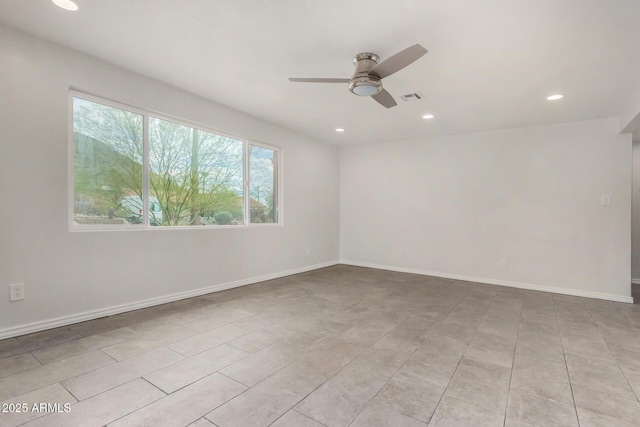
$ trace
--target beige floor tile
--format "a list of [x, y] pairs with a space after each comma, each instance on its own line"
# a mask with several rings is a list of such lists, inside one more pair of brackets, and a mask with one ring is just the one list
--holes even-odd
[[[17, 340], [19, 346], [13, 350], [18, 352], [9, 355], [13, 355], [29, 351], [33, 351], [44, 347], [53, 346], [81, 338], [82, 337], [69, 327], [61, 327], [53, 329], [34, 333], [18, 337]], [[0, 357], [5, 357], [5, 355], [0, 355]]]
[[420, 362], [447, 370], [455, 370], [467, 348], [466, 344], [452, 337], [440, 334], [431, 334], [412, 357], [412, 359]]
[[619, 311], [615, 310], [616, 311], [590, 311], [590, 314], [597, 326], [615, 329], [624, 329], [631, 330], [635, 328], [634, 324], [626, 317]]
[[240, 427], [269, 425], [288, 411], [298, 402], [324, 382], [327, 378], [318, 372], [304, 374], [294, 371], [289, 367], [280, 371], [208, 414], [206, 418], [221, 427]]
[[0, 358], [4, 358], [12, 356], [21, 353], [18, 349], [19, 349], [20, 343], [17, 338], [10, 338], [8, 339], [0, 340]]
[[0, 407], [4, 408], [4, 404], [15, 404], [26, 405], [27, 411], [23, 412], [4, 412], [0, 414], [0, 426], [4, 427], [21, 425], [27, 422], [47, 415], [47, 409], [41, 411], [39, 405], [43, 403], [53, 405], [48, 408], [52, 411], [60, 409], [64, 410], [65, 404], [72, 404], [78, 401], [58, 383], [52, 385], [2, 402]]
[[[509, 390], [508, 385], [499, 381], [493, 382], [486, 382], [468, 378], [469, 371], [457, 371], [447, 388], [445, 395], [466, 403], [497, 413], [504, 414], [506, 410], [507, 398]], [[460, 376], [458, 372], [463, 372]]]
[[465, 353], [465, 357], [477, 360], [489, 362], [501, 365], [510, 368], [512, 367], [514, 354], [515, 342], [515, 338], [505, 337], [498, 335], [489, 334], [482, 332], [478, 332], [474, 337]]
[[593, 312], [601, 312], [605, 313], [618, 312], [613, 302], [604, 300], [596, 299], [585, 298], [584, 301], [585, 307], [588, 311]]
[[[290, 334], [285, 340], [288, 343], [310, 350], [317, 347], [323, 343], [328, 341], [339, 335], [329, 328], [323, 327], [320, 321], [315, 321], [309, 326], [301, 330], [297, 330]], [[300, 320], [292, 320], [293, 323], [300, 323]]]
[[369, 346], [377, 341], [388, 332], [395, 328], [397, 324], [373, 317], [365, 320], [348, 330], [339, 336], [343, 340], [364, 346]]
[[327, 426], [348, 426], [367, 405], [372, 398], [378, 393], [388, 380], [388, 377], [379, 374], [368, 370], [359, 371], [355, 370], [343, 371], [325, 383], [311, 394], [295, 407], [297, 411]]
[[519, 326], [518, 339], [525, 337], [537, 338], [543, 336], [557, 338], [560, 342], [560, 330], [555, 317], [551, 318], [551, 317], [523, 314]]
[[168, 345], [169, 348], [185, 356], [189, 357], [249, 333], [250, 331], [235, 325], [225, 325], [207, 332], [195, 335]]
[[185, 358], [170, 350], [165, 348], [160, 348], [93, 371], [63, 381], [63, 385], [79, 400], [84, 400], [90, 397], [120, 385], [181, 360]]
[[614, 348], [612, 350], [612, 354], [614, 358], [619, 365], [627, 379], [631, 381], [640, 381], [640, 354], [620, 349]]
[[509, 387], [509, 385], [511, 374], [511, 369], [500, 365], [489, 362], [475, 360], [464, 357], [455, 373], [454, 377], [459, 377], [469, 381], [478, 381], [488, 383], [494, 383], [504, 387]]
[[[634, 307], [640, 307], [640, 304], [637, 303], [632, 305], [628, 304], [618, 303], [620, 304], [615, 304], [617, 309], [628, 319], [632, 322], [636, 328], [640, 328], [640, 310], [634, 310]], [[636, 297], [636, 302], [640, 302], [640, 297]]]
[[580, 427], [638, 427], [638, 422], [627, 423], [617, 418], [613, 418], [605, 415], [580, 408], [577, 409]]
[[299, 413], [294, 410], [290, 410], [281, 417], [270, 426], [273, 427], [324, 427], [323, 425]]
[[99, 334], [126, 327], [129, 322], [125, 316], [126, 313], [100, 318], [71, 325], [70, 329], [84, 337]]
[[412, 359], [408, 359], [396, 375], [407, 375], [419, 377], [426, 382], [430, 382], [439, 386], [446, 387], [450, 381], [457, 367], [452, 365], [449, 369], [445, 369], [424, 363], [423, 361]]
[[120, 342], [135, 338], [137, 334], [132, 330], [128, 328], [121, 328], [111, 331], [86, 337], [73, 341], [55, 346], [49, 347], [39, 350], [33, 352], [34, 356], [43, 364], [47, 364], [51, 363], [81, 354], [100, 349], [114, 344]]
[[463, 301], [455, 308], [451, 312], [447, 318], [447, 320], [456, 320], [460, 322], [481, 322], [485, 316], [491, 304], [489, 300], [484, 300], [468, 298]]
[[360, 355], [366, 348], [355, 344], [349, 343], [339, 339], [333, 339], [324, 343], [319, 347], [307, 353], [286, 368], [301, 374], [316, 375], [328, 378], [336, 373], [346, 365]]
[[234, 310], [216, 310], [209, 314], [195, 321], [186, 323], [183, 326], [199, 332], [205, 332], [233, 322], [253, 316], [253, 313], [242, 310], [232, 309]]
[[113, 359], [100, 351], [96, 351], [67, 359], [47, 365], [38, 367], [22, 372], [5, 377], [0, 379], [0, 400], [4, 400], [42, 388], [47, 386], [85, 373], [115, 363]]
[[384, 376], [390, 378], [398, 371], [415, 352], [418, 347], [416, 343], [400, 339], [387, 335], [376, 343], [375, 345], [366, 350], [351, 363], [341, 371], [358, 371], [362, 372], [368, 370]]
[[188, 425], [188, 427], [215, 427], [215, 425], [211, 422], [205, 418], [202, 418]]
[[413, 316], [408, 318], [399, 324], [388, 333], [392, 336], [398, 338], [417, 342], [421, 344], [428, 336], [437, 322], [433, 320], [420, 315], [421, 316]]
[[487, 316], [482, 322], [478, 329], [478, 333], [479, 332], [496, 335], [507, 338], [515, 339], [518, 333], [519, 321], [506, 321], [499, 317], [491, 317]]
[[250, 330], [254, 332], [258, 332], [264, 330], [269, 330], [269, 327], [274, 325], [274, 321], [260, 314], [256, 314], [256, 315], [248, 317], [232, 322], [231, 324]]
[[297, 346], [286, 343], [279, 343], [246, 357], [232, 364], [221, 370], [221, 373], [245, 385], [250, 387], [263, 380], [291, 363], [295, 360], [303, 356], [304, 352]]
[[570, 304], [556, 304], [556, 317], [561, 328], [572, 328], [593, 327], [595, 324], [588, 311], [583, 306]]
[[127, 322], [127, 326], [140, 336], [152, 333], [160, 329], [176, 327], [176, 322], [170, 319], [166, 319], [159, 316], [147, 315], [138, 320], [138, 316], [134, 317]]
[[406, 371], [401, 370], [387, 383], [373, 401], [378, 405], [392, 409], [392, 410], [420, 421], [427, 423], [430, 419], [444, 392], [445, 387], [432, 382], [427, 381], [423, 378], [407, 374]]
[[635, 395], [631, 389], [627, 380], [620, 369], [617, 363], [613, 360], [599, 358], [586, 355], [580, 355], [571, 353], [567, 353], [567, 364], [570, 378], [574, 394], [578, 391], [592, 390], [629, 399], [635, 399]]
[[51, 333], [44, 335], [46, 331], [21, 337], [0, 341], [0, 359], [9, 357], [37, 350], [41, 348], [45, 348], [49, 346], [56, 345], [82, 338], [82, 336], [70, 330], [58, 331], [56, 328], [56, 333]]
[[194, 331], [180, 326], [169, 326], [160, 328], [127, 341], [103, 348], [102, 351], [119, 361], [135, 356], [139, 355], [158, 348], [184, 339], [197, 334]]
[[248, 353], [225, 344], [224, 344], [189, 358], [181, 360], [144, 376], [144, 378], [162, 390], [166, 393], [172, 393], [175, 391], [231, 364], [246, 357]]
[[629, 381], [629, 383], [637, 398], [640, 402], [640, 381]]
[[[113, 412], [131, 424], [160, 423], [210, 426], [294, 425], [298, 426], [341, 425], [391, 426], [446, 425], [503, 425], [514, 426], [575, 425], [574, 392], [581, 426], [623, 426], [636, 421], [640, 374], [640, 306], [349, 266], [337, 266], [253, 285], [144, 309], [0, 342], [0, 399], [55, 399], [41, 394], [49, 393], [83, 399], [72, 406], [94, 412], [85, 418], [90, 425], [108, 417], [96, 404], [102, 397], [104, 408], [113, 410], [116, 391], [140, 381], [156, 393], [173, 392], [168, 396], [129, 415], [126, 404]], [[194, 399], [195, 385], [218, 377], [240, 389], [217, 407], [204, 400], [214, 391], [200, 389]], [[33, 422], [60, 419], [49, 415]], [[294, 410], [297, 406], [315, 420]], [[511, 386], [507, 405], [504, 395]], [[99, 348], [121, 361], [117, 363]], [[239, 381], [254, 386], [247, 390]]]
[[436, 409], [436, 410], [428, 426], [449, 427], [499, 427], [503, 426], [504, 416], [497, 413], [485, 410], [465, 403], [449, 397], [445, 395]]
[[505, 426], [555, 426], [578, 427], [578, 423], [575, 406], [571, 405], [567, 405], [525, 394], [515, 392], [511, 392], [509, 396], [509, 400], [507, 412]]
[[417, 420], [397, 412], [387, 407], [375, 404], [371, 404], [363, 411], [359, 415], [351, 425], [351, 427], [425, 427], [426, 424]]
[[548, 317], [553, 319], [554, 322], [556, 322], [555, 315], [555, 309], [552, 303], [549, 305], [545, 303], [541, 303], [529, 302], [525, 296], [522, 312], [523, 316], [528, 314]]
[[143, 380], [137, 379], [82, 402], [72, 405], [70, 412], [50, 414], [26, 425], [30, 427], [69, 427], [73, 426], [92, 427], [102, 426], [165, 396], [162, 392]]
[[519, 327], [520, 331], [526, 330], [527, 331], [541, 331], [546, 333], [550, 333], [554, 331], [559, 334], [558, 328], [559, 328], [553, 307], [550, 314], [544, 314], [534, 311], [528, 311], [524, 307], [521, 315]]
[[364, 305], [358, 304], [354, 304], [347, 309], [339, 312], [327, 318], [330, 321], [345, 325], [354, 326], [368, 318], [373, 314], [373, 310], [368, 307]]
[[0, 360], [0, 378], [31, 369], [41, 366], [40, 362], [33, 357], [30, 353], [25, 353], [5, 358]]
[[567, 328], [561, 327], [562, 344], [566, 352], [581, 354], [588, 354], [600, 357], [608, 358], [612, 357], [605, 341], [600, 334], [598, 329], [594, 325], [582, 328]]
[[474, 322], [459, 320], [451, 320], [447, 318], [433, 327], [431, 336], [443, 336], [451, 338], [455, 337], [456, 340], [468, 345], [478, 330], [480, 322]]
[[565, 364], [555, 363], [518, 354], [515, 359], [511, 384], [512, 391], [531, 395], [569, 405], [573, 405], [573, 400], [570, 383]]
[[254, 331], [245, 335], [243, 335], [228, 342], [231, 345], [249, 353], [254, 353], [266, 348], [286, 338], [292, 334], [287, 331], [271, 331], [266, 329], [264, 330]]
[[640, 353], [640, 329], [636, 328], [632, 329], [628, 328], [623, 329], [600, 326], [600, 330], [604, 339], [609, 346], [633, 352]]
[[151, 404], [124, 417], [110, 424], [109, 427], [123, 427], [128, 426], [135, 427], [144, 426], [163, 427], [183, 426], [196, 421], [212, 410], [218, 407], [243, 392], [247, 388], [234, 381], [221, 375], [215, 373], [178, 391], [160, 399]]
[[519, 334], [516, 347], [516, 354], [535, 358], [548, 361], [554, 363], [559, 363], [564, 364], [565, 360], [564, 351], [561, 340], [558, 336], [539, 334], [534, 335], [530, 334]]
[[633, 395], [633, 399], [619, 397], [614, 395], [603, 393], [590, 389], [574, 388], [574, 394], [576, 407], [600, 414], [629, 423], [640, 422], [640, 403]]

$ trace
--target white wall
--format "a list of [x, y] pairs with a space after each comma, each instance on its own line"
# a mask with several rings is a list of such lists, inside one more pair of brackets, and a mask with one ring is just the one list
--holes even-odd
[[[39, 328], [40, 322], [62, 317], [59, 323], [83, 317], [66, 318], [82, 313], [248, 279], [309, 268], [338, 261], [339, 252], [339, 160], [337, 148], [318, 143], [300, 135], [171, 87], [16, 31], [0, 26], [0, 233], [0, 337]], [[282, 147], [283, 167], [284, 226], [249, 227], [241, 229], [155, 230], [128, 232], [69, 232], [67, 224], [67, 154], [68, 92], [70, 87], [129, 104], [158, 111], [267, 143]], [[27, 299], [19, 302], [9, 303], [7, 285], [15, 282], [25, 282]], [[308, 246], [312, 252], [308, 257], [304, 252]]]
[[[618, 119], [605, 119], [549, 126], [341, 148], [341, 258], [344, 262], [503, 284], [618, 300], [630, 302], [631, 213], [631, 135], [619, 135]], [[612, 206], [600, 206], [603, 194], [611, 195]], [[508, 258], [508, 268], [501, 268], [501, 258]]]
[[631, 275], [635, 283], [640, 283], [640, 128], [633, 133], [633, 176], [632, 199], [632, 262]]

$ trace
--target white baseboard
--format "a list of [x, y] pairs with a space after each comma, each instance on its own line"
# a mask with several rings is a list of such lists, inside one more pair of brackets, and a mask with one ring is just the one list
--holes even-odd
[[537, 291], [541, 291], [553, 293], [599, 299], [633, 304], [633, 298], [630, 296], [624, 296], [565, 288], [561, 288], [527, 283], [509, 281], [497, 279], [492, 279], [470, 276], [431, 271], [416, 269], [391, 266], [347, 260], [341, 260], [340, 263], [343, 264], [371, 268], [400, 272], [431, 276], [463, 281], [510, 287]]
[[632, 278], [631, 283], [634, 284], [640, 284], [640, 279]]
[[99, 318], [175, 301], [194, 297], [206, 294], [275, 279], [319, 269], [339, 264], [338, 260], [327, 262], [246, 279], [214, 285], [207, 287], [148, 299], [75, 314], [6, 328], [0, 330], [0, 340], [13, 337]]

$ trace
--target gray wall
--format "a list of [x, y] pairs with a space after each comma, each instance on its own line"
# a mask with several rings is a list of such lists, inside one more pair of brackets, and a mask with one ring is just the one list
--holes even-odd
[[[390, 143], [341, 148], [341, 259], [346, 262], [479, 281], [627, 301], [630, 295], [631, 227], [631, 135], [618, 133], [620, 123], [616, 118], [582, 122]], [[612, 206], [601, 206], [601, 195], [611, 195]], [[501, 266], [502, 258], [508, 258], [508, 269]]]
[[[336, 262], [339, 256], [339, 158], [337, 149], [174, 88], [0, 25], [0, 95], [0, 291], [0, 335], [10, 335], [25, 325], [57, 319], [61, 322], [82, 313], [130, 305], [212, 286], [305, 269]], [[281, 147], [283, 170], [284, 226], [258, 226], [235, 229], [160, 230], [105, 232], [68, 232], [68, 95], [70, 88], [156, 111]], [[25, 282], [27, 299], [9, 303], [7, 285], [15, 282]]]

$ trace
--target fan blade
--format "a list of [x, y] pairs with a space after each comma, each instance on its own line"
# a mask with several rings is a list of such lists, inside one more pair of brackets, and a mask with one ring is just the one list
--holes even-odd
[[384, 78], [406, 67], [420, 58], [428, 52], [425, 48], [418, 44], [416, 44], [399, 52], [390, 57], [378, 64], [372, 69], [370, 70], [369, 74], [373, 74], [381, 78]]
[[377, 94], [372, 96], [373, 99], [383, 106], [387, 108], [391, 108], [397, 105], [397, 104], [393, 97], [386, 89], [382, 89], [382, 91], [381, 92]]
[[317, 83], [349, 83], [351, 79], [331, 78], [289, 78], [290, 83], [291, 82], [296, 82]]

